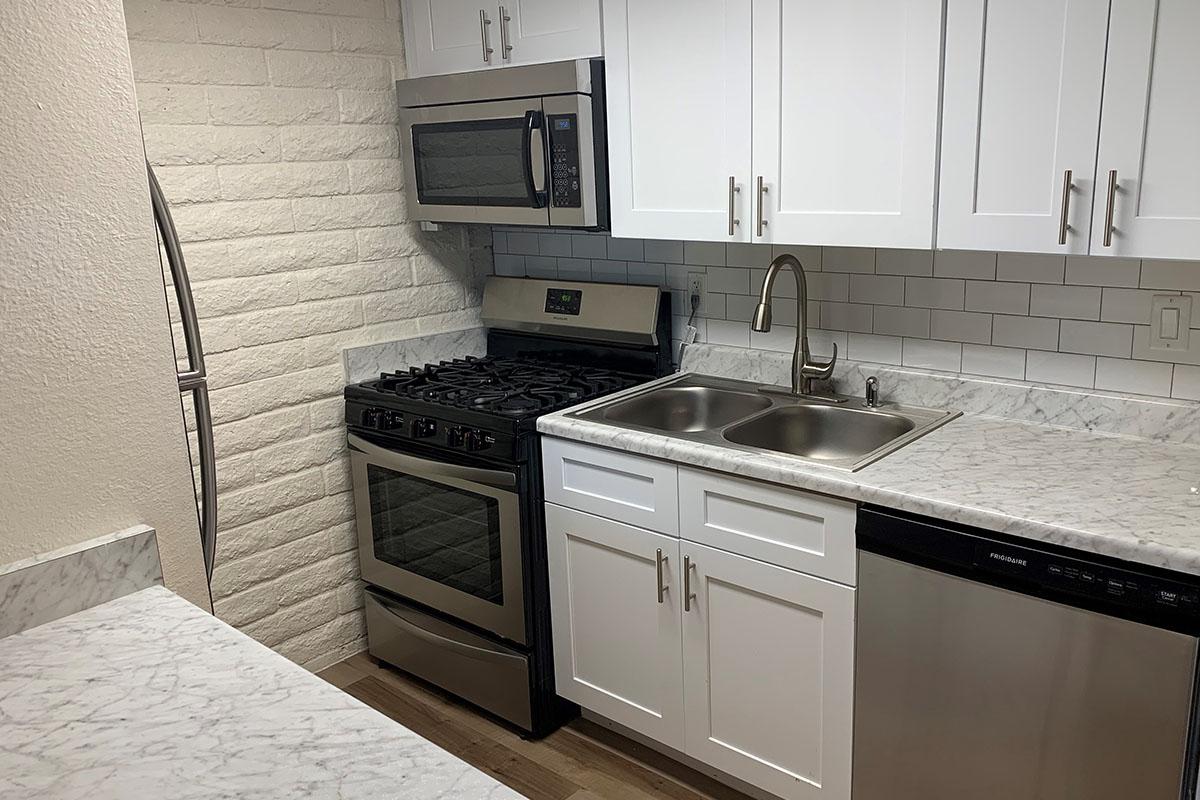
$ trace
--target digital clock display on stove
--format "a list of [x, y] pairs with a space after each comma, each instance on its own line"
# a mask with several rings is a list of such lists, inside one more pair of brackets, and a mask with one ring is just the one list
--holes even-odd
[[545, 307], [545, 312], [551, 314], [569, 315], [578, 316], [580, 312], [582, 296], [582, 290], [549, 288], [547, 292]]

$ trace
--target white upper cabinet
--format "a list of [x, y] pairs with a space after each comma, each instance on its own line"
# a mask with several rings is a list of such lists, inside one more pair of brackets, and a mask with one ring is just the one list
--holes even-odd
[[[1113, 0], [1097, 165], [1097, 195], [1092, 220], [1091, 253], [1154, 258], [1200, 258], [1200, 2], [1193, 0]], [[1113, 233], [1107, 240], [1104, 234], [1111, 201]], [[1109, 202], [1109, 180], [1115, 170], [1116, 191]]]
[[512, 49], [508, 51], [509, 61], [514, 64], [538, 63], [598, 56], [602, 54], [601, 13], [599, 0], [512, 0], [504, 6], [510, 19], [505, 25], [505, 36]]
[[[943, 248], [1086, 254], [1094, 188], [1093, 176], [1104, 69], [1108, 0], [948, 0], [941, 166], [937, 244]], [[1062, 231], [1065, 172], [1071, 170], [1065, 236]]]
[[612, 231], [617, 236], [749, 242], [751, 223], [751, 9], [749, 0], [606, 0], [603, 5], [605, 33]]
[[511, 0], [505, 3], [486, 0], [403, 0], [402, 15], [408, 76], [413, 77], [478, 70], [506, 66], [601, 56], [600, 0]]
[[762, 229], [755, 223], [755, 241], [875, 247], [926, 248], [933, 246], [942, 16], [942, 0], [754, 0], [753, 109], [753, 177], [764, 186]]
[[[837, 3], [804, 0], [658, 0], [654, 3], [614, 0], [603, 5], [608, 82], [612, 224], [615, 236], [811, 244], [930, 247], [933, 239], [942, 0], [849, 0]], [[759, 207], [758, 176], [767, 190]]]

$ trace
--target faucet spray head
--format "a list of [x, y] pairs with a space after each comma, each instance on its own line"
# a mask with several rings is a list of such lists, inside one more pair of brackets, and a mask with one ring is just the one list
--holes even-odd
[[754, 313], [751, 325], [754, 331], [762, 333], [770, 330], [772, 322], [772, 308], [770, 303], [764, 302], [760, 302], [757, 306]]

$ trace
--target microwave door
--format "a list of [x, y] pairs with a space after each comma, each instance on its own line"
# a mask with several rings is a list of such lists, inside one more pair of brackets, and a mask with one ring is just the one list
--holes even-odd
[[547, 194], [547, 159], [546, 136], [541, 98], [401, 109], [401, 131], [404, 150], [405, 190], [407, 205], [413, 219], [442, 222], [549, 225]]

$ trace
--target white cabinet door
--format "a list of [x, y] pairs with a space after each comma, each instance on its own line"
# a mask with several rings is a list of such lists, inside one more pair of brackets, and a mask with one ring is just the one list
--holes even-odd
[[680, 620], [681, 593], [678, 540], [549, 503], [545, 504], [556, 686], [557, 694], [678, 750], [683, 748], [683, 687]]
[[[402, 19], [408, 77], [414, 77], [484, 69], [502, 64], [497, 21], [497, 8], [482, 0], [403, 0]], [[484, 13], [491, 24], [484, 26], [480, 14]], [[485, 59], [485, 35], [488, 46], [492, 51]]]
[[[1093, 215], [1091, 253], [1154, 258], [1200, 258], [1200, 3], [1192, 0], [1113, 0], [1097, 168], [1098, 193]], [[1113, 233], [1108, 246], [1104, 241], [1110, 171], [1115, 171], [1118, 189], [1113, 200]]]
[[[1105, 60], [1109, 0], [948, 0], [937, 244], [939, 248], [1065, 253], [1087, 253], [1095, 188], [1095, 158]], [[1065, 244], [1059, 244], [1066, 170], [1072, 170]]]
[[764, 181], [763, 213], [766, 226], [754, 239], [783, 243], [910, 248], [929, 248], [933, 244], [942, 14], [942, 0], [757, 0], [754, 5], [753, 176]]
[[750, 149], [751, 145], [751, 0], [606, 0], [603, 5], [605, 42], [612, 229], [614, 236], [748, 242], [751, 223]]
[[[509, 0], [495, 5], [498, 21], [501, 7], [510, 19], [504, 23], [503, 39], [498, 39], [497, 50], [504, 64], [528, 64], [593, 57], [602, 55], [600, 0]], [[499, 46], [506, 41], [512, 49], [505, 55]]]
[[854, 589], [685, 541], [680, 550], [691, 564], [689, 584], [694, 597], [683, 617], [686, 741], [685, 753], [788, 800], [846, 800], [850, 797], [854, 652]]

